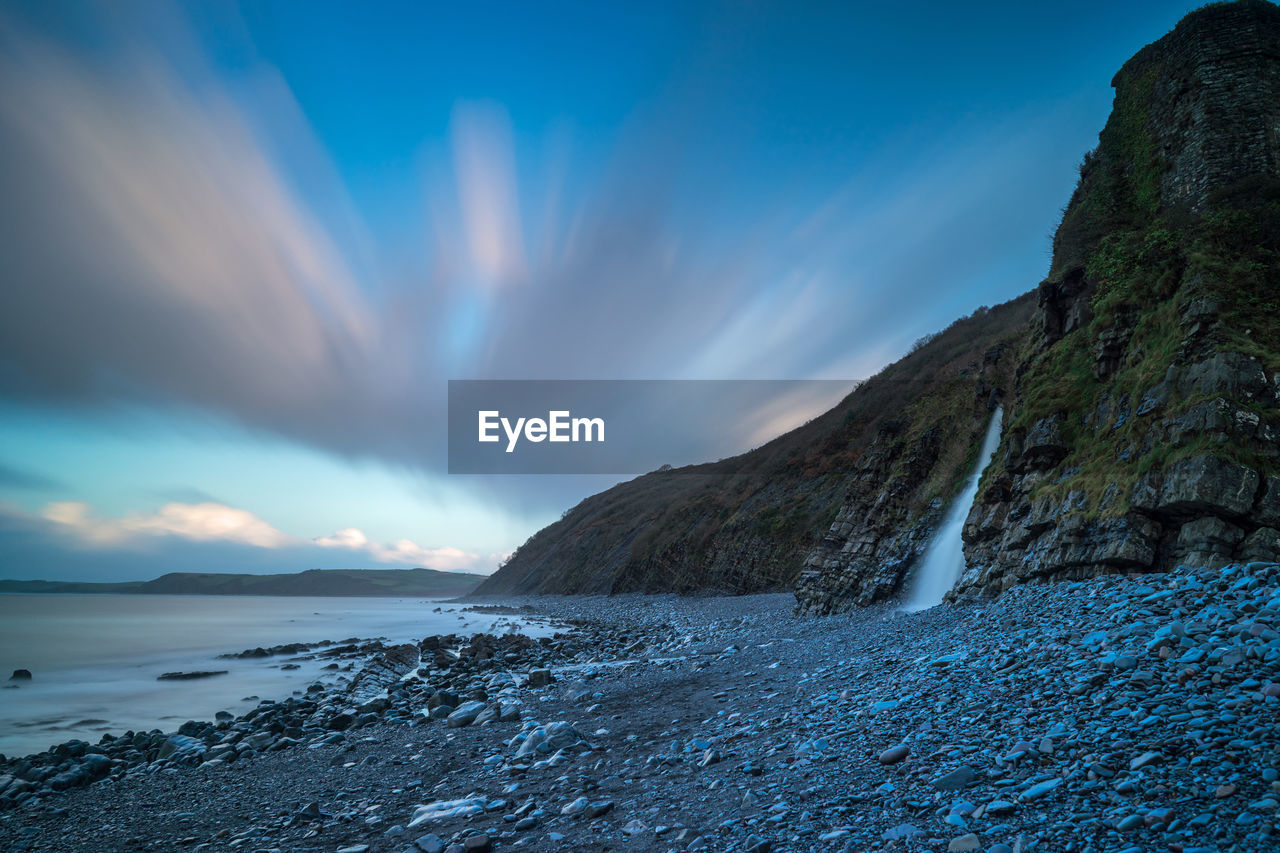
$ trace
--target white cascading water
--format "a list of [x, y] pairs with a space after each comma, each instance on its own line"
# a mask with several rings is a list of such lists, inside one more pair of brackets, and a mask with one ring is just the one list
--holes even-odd
[[963, 490], [950, 508], [944, 522], [926, 551], [923, 563], [918, 573], [911, 600], [902, 608], [911, 613], [941, 604], [945, 594], [953, 587], [965, 568], [963, 549], [962, 529], [976, 496], [980, 478], [995, 452], [1001, 435], [1002, 408], [997, 408], [991, 419], [977, 463]]

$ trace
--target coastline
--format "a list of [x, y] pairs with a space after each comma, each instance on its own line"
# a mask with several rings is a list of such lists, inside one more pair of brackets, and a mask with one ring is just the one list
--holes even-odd
[[[358, 691], [318, 696], [309, 709], [287, 699], [200, 733], [201, 761], [184, 758], [176, 746], [166, 758], [110, 769], [105, 779], [63, 792], [11, 797], [12, 781], [0, 793], [0, 846], [16, 851], [129, 849], [389, 851], [520, 849], [735, 850], [861, 850], [883, 847], [989, 851], [1090, 849], [1261, 850], [1273, 844], [1280, 764], [1274, 732], [1280, 709], [1280, 565], [1017, 587], [994, 601], [970, 601], [905, 616], [883, 606], [823, 619], [792, 616], [790, 595], [684, 599], [668, 596], [515, 599], [501, 603], [572, 623], [572, 630], [545, 641], [429, 638], [420, 649], [420, 675], [401, 682], [395, 655], [371, 684], [392, 684], [391, 692], [353, 704]], [[489, 720], [451, 726], [440, 706], [456, 702]], [[212, 740], [241, 752], [232, 762], [207, 759]], [[339, 732], [329, 728], [337, 714], [352, 716]], [[314, 721], [290, 733], [289, 721]]]
[[[317, 680], [327, 683], [353, 675], [326, 669], [329, 661], [300, 651], [264, 659], [223, 657], [248, 647], [269, 647], [347, 638], [378, 638], [389, 644], [416, 642], [426, 634], [487, 632], [504, 634], [513, 622], [535, 637], [548, 629], [516, 617], [458, 612], [460, 606], [439, 600], [411, 598], [116, 596], [47, 595], [0, 599], [0, 678], [20, 668], [34, 673], [34, 680], [1, 682], [0, 703], [0, 753], [13, 757], [33, 753], [75, 737], [95, 745], [104, 732], [117, 736], [129, 729], [172, 731], [186, 720], [211, 720], [218, 710], [242, 716], [260, 700], [298, 695]], [[159, 680], [166, 673], [230, 670], [226, 676], [173, 683]], [[344, 668], [359, 661], [343, 661]]]

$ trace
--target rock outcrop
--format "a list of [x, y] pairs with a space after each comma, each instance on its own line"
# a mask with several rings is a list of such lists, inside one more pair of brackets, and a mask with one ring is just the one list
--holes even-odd
[[[1097, 150], [1086, 158], [1080, 182], [1057, 235], [1051, 277], [1041, 286], [1034, 355], [1023, 365], [1003, 464], [990, 475], [964, 529], [969, 570], [958, 589], [992, 591], [1037, 578], [1077, 577], [1106, 571], [1167, 569], [1179, 564], [1216, 567], [1244, 558], [1274, 560], [1280, 555], [1270, 489], [1280, 468], [1280, 328], [1268, 310], [1280, 288], [1280, 10], [1271, 3], [1249, 1], [1208, 6], [1186, 17], [1171, 34], [1140, 51], [1115, 77], [1116, 103]], [[1041, 448], [1046, 430], [1055, 434], [1048, 455]]]
[[[1091, 576], [1102, 572], [1163, 570], [1181, 564], [1218, 567], [1231, 562], [1280, 559], [1276, 505], [1280, 488], [1280, 329], [1273, 306], [1280, 288], [1280, 9], [1260, 0], [1208, 6], [1186, 17], [1171, 34], [1138, 52], [1116, 75], [1114, 112], [1081, 168], [1081, 179], [1056, 234], [1050, 275], [1037, 289], [1038, 307], [1006, 399], [1006, 432], [964, 527], [967, 569], [954, 593], [996, 592], [1022, 582]], [[870, 477], [866, 494], [854, 495], [823, 542], [812, 549], [796, 591], [800, 610], [826, 612], [894, 596], [926, 541], [928, 518], [883, 525], [874, 510], [893, 490]]]

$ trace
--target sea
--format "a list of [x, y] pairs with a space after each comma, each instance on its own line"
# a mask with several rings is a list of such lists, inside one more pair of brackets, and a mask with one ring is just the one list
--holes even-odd
[[[187, 720], [212, 720], [218, 710], [240, 715], [265, 699], [280, 700], [303, 692], [313, 682], [329, 683], [339, 676], [321, 668], [332, 660], [292, 660], [290, 655], [253, 659], [220, 659], [218, 655], [292, 643], [381, 638], [390, 643], [416, 641], [428, 635], [521, 632], [536, 637], [552, 633], [556, 627], [542, 619], [465, 611], [466, 605], [421, 598], [241, 596], [0, 594], [0, 753], [10, 757], [35, 753], [74, 738], [97, 744], [103, 734], [158, 729], [171, 732]], [[157, 681], [162, 673], [227, 670], [227, 674], [194, 680]], [[32, 671], [32, 681], [5, 681], [18, 668]]]

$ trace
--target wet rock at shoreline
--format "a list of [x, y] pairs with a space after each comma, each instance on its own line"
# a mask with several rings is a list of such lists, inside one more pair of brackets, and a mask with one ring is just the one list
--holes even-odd
[[193, 680], [213, 677], [228, 674], [228, 670], [218, 670], [216, 671], [206, 671], [168, 672], [157, 676], [157, 680], [161, 681], [182, 680]]

